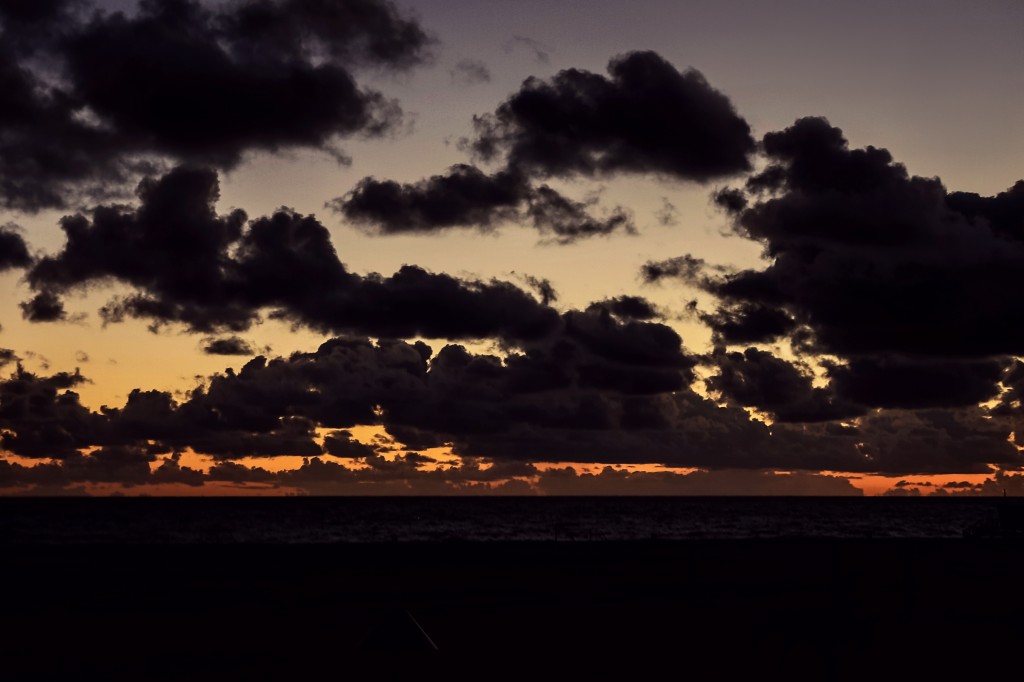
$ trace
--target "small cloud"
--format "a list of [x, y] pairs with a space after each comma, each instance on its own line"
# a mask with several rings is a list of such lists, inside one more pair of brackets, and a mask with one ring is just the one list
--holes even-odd
[[23, 319], [33, 322], [50, 322], [67, 320], [68, 317], [62, 301], [52, 292], [42, 291], [31, 299], [19, 304], [22, 310]]
[[465, 85], [470, 85], [487, 82], [491, 82], [491, 73], [487, 66], [479, 60], [463, 59], [458, 62], [455, 65], [449, 72], [453, 83], [457, 83]]
[[669, 201], [666, 197], [662, 197], [662, 207], [657, 211], [655, 215], [659, 223], [663, 226], [674, 226], [678, 225], [677, 209], [675, 205]]
[[232, 356], [239, 355], [254, 355], [255, 351], [249, 343], [240, 337], [236, 336], [216, 338], [208, 338], [204, 339], [202, 347], [203, 352], [210, 355], [227, 355]]
[[524, 48], [532, 52], [535, 60], [539, 63], [546, 65], [550, 63], [552, 48], [541, 42], [531, 38], [523, 36], [515, 35], [504, 44], [504, 52], [511, 53], [520, 48]]

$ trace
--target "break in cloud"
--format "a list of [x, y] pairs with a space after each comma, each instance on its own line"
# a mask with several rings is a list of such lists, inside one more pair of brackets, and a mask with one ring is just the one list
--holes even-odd
[[422, 28], [385, 0], [312, 0], [244, 1], [208, 6], [192, 0], [148, 0], [131, 15], [97, 11], [87, 2], [49, 0], [45, 2], [5, 2], [0, 5], [0, 146], [0, 205], [24, 211], [73, 206], [82, 198], [117, 194], [142, 174], [151, 173], [167, 160], [234, 168], [248, 152], [306, 148], [323, 150], [345, 160], [338, 140], [355, 135], [380, 136], [391, 130], [402, 115], [397, 103], [358, 83], [355, 74], [364, 67], [402, 71], [427, 60], [431, 41]]
[[469, 164], [456, 165], [443, 174], [410, 184], [364, 177], [350, 193], [330, 203], [348, 220], [383, 234], [406, 232], [433, 232], [455, 227], [490, 229], [497, 223], [520, 219], [562, 243], [621, 230], [635, 232], [630, 214], [619, 206], [603, 217], [591, 217], [585, 204], [568, 199], [546, 184], [536, 185], [536, 181], [555, 178], [608, 177], [624, 173], [654, 175], [680, 181], [706, 182], [748, 171], [755, 146], [749, 126], [725, 95], [711, 87], [700, 73], [692, 69], [681, 72], [654, 52], [634, 52], [611, 59], [606, 76], [576, 69], [563, 70], [549, 80], [530, 78], [492, 114], [474, 118], [476, 136], [466, 144], [473, 153], [484, 160], [503, 159], [504, 167], [491, 175]]

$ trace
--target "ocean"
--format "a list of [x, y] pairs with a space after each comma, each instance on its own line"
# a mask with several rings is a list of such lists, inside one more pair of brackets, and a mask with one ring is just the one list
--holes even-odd
[[842, 498], [208, 498], [0, 499], [0, 580], [6, 587], [0, 624], [4, 679], [260, 680], [309, 679], [657, 679], [684, 674], [702, 679], [928, 677], [1012, 675], [1020, 640], [1024, 592], [1015, 588], [1024, 559], [1024, 543], [1003, 536], [993, 540], [965, 540], [964, 531], [995, 520], [1003, 506], [1021, 500]]
[[576, 542], [603, 541], [777, 538], [923, 539], [962, 538], [967, 530], [995, 520], [997, 500], [981, 498], [803, 498], [625, 497], [290, 497], [270, 498], [0, 498], [0, 544], [332, 544], [339, 543], [539, 541]]

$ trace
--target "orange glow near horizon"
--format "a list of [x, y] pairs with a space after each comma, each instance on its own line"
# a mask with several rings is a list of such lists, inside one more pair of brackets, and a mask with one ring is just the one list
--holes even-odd
[[922, 476], [916, 475], [892, 476], [868, 475], [856, 475], [850, 476], [850, 481], [854, 486], [863, 490], [866, 496], [878, 496], [896, 488], [896, 484], [901, 481], [907, 481], [909, 485], [905, 487], [919, 489], [922, 494], [927, 494], [949, 483], [966, 482], [972, 485], [977, 485], [992, 478], [992, 474], [943, 474]]
[[[118, 484], [87, 483], [69, 486], [68, 492], [104, 496], [115, 495], [138, 496], [281, 496], [306, 494], [305, 490], [292, 486], [278, 486], [267, 484], [208, 481], [201, 486], [168, 483], [125, 486]], [[916, 491], [925, 496], [942, 490], [955, 491], [977, 486], [993, 479], [992, 474], [956, 474], [888, 476], [825, 471], [821, 475], [845, 478], [866, 496], [880, 496], [895, 490]], [[598, 475], [606, 468], [629, 473], [671, 473], [684, 476], [701, 470], [692, 468], [670, 468], [653, 464], [621, 464], [562, 462], [538, 462], [533, 464], [541, 474], [552, 470], [571, 468], [579, 475]], [[306, 458], [295, 456], [278, 456], [266, 458], [249, 457], [229, 460], [245, 467], [258, 467], [274, 473], [298, 469]], [[459, 465], [462, 460], [451, 453], [450, 447], [443, 447], [417, 451], [438, 461], [422, 465], [419, 469], [423, 474]], [[179, 465], [206, 472], [217, 462], [215, 458], [188, 450], [180, 454]], [[359, 427], [351, 430], [358, 441], [370, 443], [384, 431], [381, 427]], [[52, 463], [57, 460], [31, 459], [4, 452], [3, 458], [13, 464], [29, 467]], [[323, 459], [340, 463], [351, 470], [363, 470], [369, 467], [362, 461], [335, 457], [325, 454]], [[2, 490], [0, 496], [33, 493], [31, 489], [21, 487]], [[394, 460], [409, 452], [401, 448], [381, 453], [388, 460]], [[168, 456], [162, 456], [150, 465], [153, 470], [161, 466]], [[61, 494], [59, 490], [37, 490], [36, 494]], [[483, 481], [484, 485], [493, 488], [504, 481]], [[481, 460], [481, 468], [485, 470], [493, 464], [487, 460]], [[536, 484], [536, 477], [521, 478], [530, 484]], [[955, 483], [967, 483], [967, 486], [948, 486]], [[775, 471], [781, 475], [795, 472]]]

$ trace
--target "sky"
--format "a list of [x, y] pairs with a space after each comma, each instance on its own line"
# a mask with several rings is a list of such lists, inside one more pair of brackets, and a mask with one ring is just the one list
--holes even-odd
[[244, 0], [225, 2], [174, 0], [0, 0], [0, 363], [0, 494], [682, 494], [963, 495], [1023, 493], [1024, 303], [1015, 295], [1024, 258], [1024, 41], [1024, 7], [1012, 1], [805, 2]]

